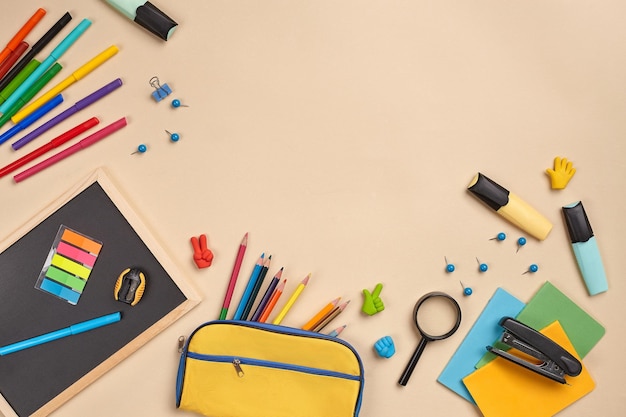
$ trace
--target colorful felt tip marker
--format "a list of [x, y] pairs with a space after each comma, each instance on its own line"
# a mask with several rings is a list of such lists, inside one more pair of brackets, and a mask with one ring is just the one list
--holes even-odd
[[28, 49], [29, 45], [27, 42], [22, 41], [15, 50], [11, 52], [7, 58], [0, 64], [0, 79], [4, 77], [17, 61], [24, 53]]
[[122, 80], [118, 78], [99, 89], [80, 100], [70, 107], [21, 138], [12, 144], [12, 149], [17, 150], [41, 135], [50, 129], [76, 113], [101, 99], [122, 85]]
[[39, 8], [14, 36], [9, 42], [5, 48], [0, 52], [0, 62], [4, 61], [8, 57], [11, 52], [15, 50], [22, 41], [32, 30], [39, 22], [43, 18], [46, 13], [45, 9]]
[[151, 2], [142, 0], [107, 0], [105, 1], [124, 15], [160, 38], [166, 41], [171, 37], [178, 24], [167, 15], [159, 9]]
[[18, 174], [13, 177], [15, 182], [20, 182], [29, 177], [55, 164], [77, 152], [84, 149], [93, 144], [101, 140], [127, 125], [126, 118], [121, 118], [100, 130], [85, 138], [73, 145], [26, 170]]
[[5, 89], [15, 78], [35, 57], [39, 52], [49, 44], [52, 40], [69, 22], [72, 18], [69, 12], [66, 12], [30, 49], [20, 60], [6, 75], [0, 82], [0, 90]]
[[12, 172], [51, 150], [60, 146], [99, 123], [99, 119], [92, 117], [58, 136], [49, 142], [0, 169], [0, 178]]
[[0, 113], [5, 113], [18, 99], [22, 97], [27, 90], [64, 54], [91, 25], [91, 21], [87, 19], [82, 20], [53, 50], [50, 54], [41, 64], [11, 95], [0, 107]]
[[19, 98], [0, 118], [0, 127], [7, 123], [11, 117], [44, 87], [55, 75], [59, 73], [62, 67], [59, 63], [56, 63], [47, 71], [24, 93], [23, 97]]
[[33, 59], [13, 78], [11, 82], [7, 83], [7, 84], [0, 92], [0, 104], [4, 102], [27, 77], [40, 65], [40, 62], [35, 59]]
[[53, 109], [59, 105], [63, 102], [63, 98], [61, 94], [59, 94], [51, 99], [38, 109], [26, 118], [19, 123], [13, 126], [12, 128], [0, 135], [0, 144], [5, 142], [12, 137], [21, 131], [25, 129], [34, 123]]
[[8, 345], [0, 347], [0, 356], [6, 355], [56, 340], [70, 336], [75, 335], [102, 327], [119, 322], [122, 317], [120, 312], [116, 312], [89, 320], [77, 323], [61, 329], [28, 339]]
[[97, 55], [75, 71], [69, 76], [53, 87], [41, 96], [14, 115], [11, 119], [15, 124], [27, 116], [38, 108], [52, 97], [62, 92], [67, 88], [90, 73], [116, 54], [119, 50], [114, 44]]
[[582, 202], [579, 201], [563, 207], [562, 208], [572, 246], [578, 265], [580, 271], [590, 295], [594, 295], [608, 291], [608, 284], [607, 279], [597, 243]]
[[500, 215], [510, 222], [539, 240], [544, 240], [548, 235], [552, 229], [552, 225], [550, 221], [522, 199], [482, 174], [478, 173], [472, 180], [468, 187], [469, 191], [488, 206], [494, 210]]

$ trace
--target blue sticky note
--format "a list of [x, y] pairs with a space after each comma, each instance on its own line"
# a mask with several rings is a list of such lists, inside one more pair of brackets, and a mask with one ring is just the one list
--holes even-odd
[[482, 358], [486, 351], [486, 346], [491, 344], [501, 336], [503, 330], [499, 325], [500, 318], [506, 316], [516, 317], [523, 308], [525, 304], [502, 288], [498, 288], [483, 310], [474, 324], [446, 366], [438, 377], [437, 381], [472, 403], [476, 404], [470, 393], [461, 380], [475, 371], [475, 364]]

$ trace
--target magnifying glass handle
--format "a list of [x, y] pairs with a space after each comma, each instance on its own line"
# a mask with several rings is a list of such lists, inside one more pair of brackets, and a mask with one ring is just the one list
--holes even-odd
[[407, 383], [417, 363], [421, 356], [428, 341], [423, 336], [416, 349], [406, 367], [398, 382], [401, 386], [406, 386]]

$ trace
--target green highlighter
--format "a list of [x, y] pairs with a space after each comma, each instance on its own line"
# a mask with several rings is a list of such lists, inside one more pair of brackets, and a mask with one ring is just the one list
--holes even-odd
[[40, 65], [40, 61], [33, 59], [19, 72], [16, 76], [0, 93], [0, 104], [4, 103], [6, 100], [29, 75]]
[[29, 89], [27, 89], [23, 96], [14, 103], [0, 118], [0, 128], [8, 121], [46, 85], [62, 68], [61, 64], [55, 63], [52, 67], [45, 72]]

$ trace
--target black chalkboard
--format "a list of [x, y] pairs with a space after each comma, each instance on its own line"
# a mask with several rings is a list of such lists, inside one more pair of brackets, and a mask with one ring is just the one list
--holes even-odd
[[[175, 269], [164, 253], [126, 203], [121, 204], [122, 200], [102, 171], [98, 171], [72, 195], [66, 196], [58, 207], [43, 215], [20, 237], [5, 248], [0, 246], [0, 347], [83, 321], [118, 311], [122, 311], [122, 320], [114, 324], [0, 357], [0, 394], [17, 416], [44, 415], [51, 411], [109, 368], [147, 341], [156, 332], [145, 332], [154, 325], [167, 326], [199, 302], [199, 297], [174, 274]], [[34, 287], [60, 225], [64, 225], [102, 242], [102, 249], [77, 305], [72, 305]], [[114, 300], [114, 284], [120, 273], [128, 267], [140, 267], [147, 275], [147, 287], [143, 297], [136, 307]], [[122, 204], [125, 212], [119, 211]]]

